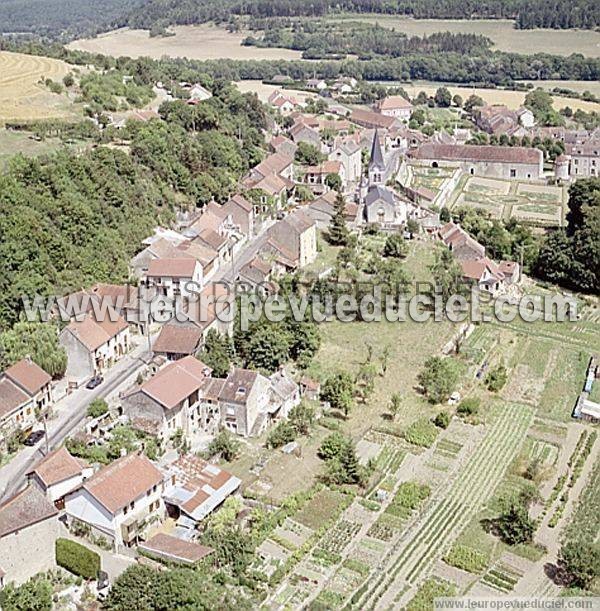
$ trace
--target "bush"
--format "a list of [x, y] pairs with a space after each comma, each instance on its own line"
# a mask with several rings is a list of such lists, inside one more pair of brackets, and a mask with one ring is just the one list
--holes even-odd
[[76, 575], [80, 576], [86, 579], [96, 579], [101, 568], [101, 561], [100, 557], [97, 553], [74, 541], [62, 538], [56, 539], [56, 561], [57, 565]]
[[434, 425], [439, 428], [444, 429], [448, 428], [451, 420], [450, 414], [447, 412], [439, 412], [433, 421]]
[[507, 371], [505, 366], [501, 364], [492, 370], [488, 373], [485, 379], [485, 383], [488, 389], [493, 392], [497, 392], [503, 388], [507, 380]]
[[284, 420], [279, 423], [269, 433], [266, 442], [267, 447], [272, 448], [279, 448], [293, 441], [296, 437], [296, 430], [289, 421]]
[[426, 419], [422, 419], [415, 422], [408, 427], [404, 434], [404, 437], [408, 442], [421, 447], [431, 447], [437, 438], [438, 430], [436, 426], [430, 421]]
[[457, 407], [457, 413], [462, 416], [468, 416], [475, 415], [478, 413], [480, 405], [480, 399], [476, 397], [465, 398]]
[[89, 405], [87, 409], [87, 416], [93, 418], [97, 418], [108, 412], [108, 406], [105, 400], [101, 399], [94, 399]]

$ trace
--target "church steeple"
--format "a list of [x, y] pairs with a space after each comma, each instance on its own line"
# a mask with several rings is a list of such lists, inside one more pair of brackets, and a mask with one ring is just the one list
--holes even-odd
[[385, 164], [383, 152], [378, 135], [378, 130], [376, 129], [374, 133], [371, 150], [371, 153], [368, 171], [369, 177], [369, 186], [380, 184], [384, 183], [385, 169]]

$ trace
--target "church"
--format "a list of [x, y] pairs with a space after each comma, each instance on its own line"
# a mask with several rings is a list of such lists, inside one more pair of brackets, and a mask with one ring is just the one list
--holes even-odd
[[375, 130], [372, 142], [370, 160], [368, 168], [368, 178], [363, 181], [362, 197], [364, 206], [363, 219], [366, 224], [377, 224], [381, 227], [397, 227], [405, 224], [408, 217], [407, 201], [402, 200], [396, 192], [385, 185], [394, 178], [398, 164], [398, 151], [385, 155], [377, 130]]

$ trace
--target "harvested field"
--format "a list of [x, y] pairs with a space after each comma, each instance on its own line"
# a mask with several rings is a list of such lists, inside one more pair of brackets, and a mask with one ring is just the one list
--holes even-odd
[[266, 84], [259, 80], [246, 80], [244, 81], [236, 81], [235, 83], [238, 88], [243, 93], [249, 92], [256, 93], [261, 101], [266, 102], [273, 91], [278, 90], [283, 90], [291, 96], [304, 103], [308, 98], [312, 98], [316, 97], [315, 94], [293, 90], [286, 90], [274, 85]]
[[0, 124], [9, 120], [32, 120], [50, 118], [67, 118], [75, 116], [74, 108], [66, 96], [54, 94], [38, 81], [48, 78], [59, 82], [66, 74], [72, 70], [71, 66], [63, 61], [17, 53], [0, 51]]
[[242, 40], [247, 36], [247, 32], [230, 33], [223, 28], [208, 24], [194, 26], [177, 26], [172, 28], [175, 36], [150, 38], [148, 31], [125, 28], [108, 32], [92, 39], [82, 39], [69, 43], [68, 48], [118, 57], [119, 56], [138, 57], [145, 56], [158, 59], [163, 56], [176, 57], [185, 57], [190, 59], [207, 60], [226, 58], [243, 60], [258, 59], [256, 60], [298, 59], [302, 56], [300, 52], [286, 49], [263, 49], [241, 46]]

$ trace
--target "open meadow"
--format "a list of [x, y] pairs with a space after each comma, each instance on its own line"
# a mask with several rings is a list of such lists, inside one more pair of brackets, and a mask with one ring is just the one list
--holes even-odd
[[171, 28], [175, 36], [150, 38], [148, 30], [136, 30], [125, 28], [101, 34], [97, 38], [76, 40], [67, 45], [68, 49], [80, 50], [112, 56], [126, 56], [134, 58], [143, 56], [158, 59], [164, 56], [203, 60], [221, 59], [258, 60], [297, 59], [301, 57], [301, 52], [284, 49], [261, 49], [254, 47], [245, 47], [240, 44], [248, 34], [244, 32], [230, 33], [226, 29], [208, 24], [193, 26], [176, 26]]
[[513, 20], [488, 20], [484, 19], [468, 20], [415, 19], [399, 16], [374, 15], [348, 15], [343, 18], [354, 21], [373, 23], [405, 33], [410, 36], [426, 36], [437, 32], [468, 33], [477, 34], [489, 37], [494, 43], [494, 48], [501, 51], [525, 54], [540, 53], [548, 53], [567, 56], [573, 53], [579, 53], [591, 57], [600, 57], [600, 33], [592, 30], [549, 30], [545, 29], [525, 30], [514, 29]]
[[9, 120], [31, 120], [51, 118], [69, 118], [77, 115], [71, 102], [64, 96], [51, 93], [40, 81], [49, 78], [55, 81], [61, 81], [64, 76], [73, 69], [63, 61], [43, 57], [0, 51], [0, 125]]

